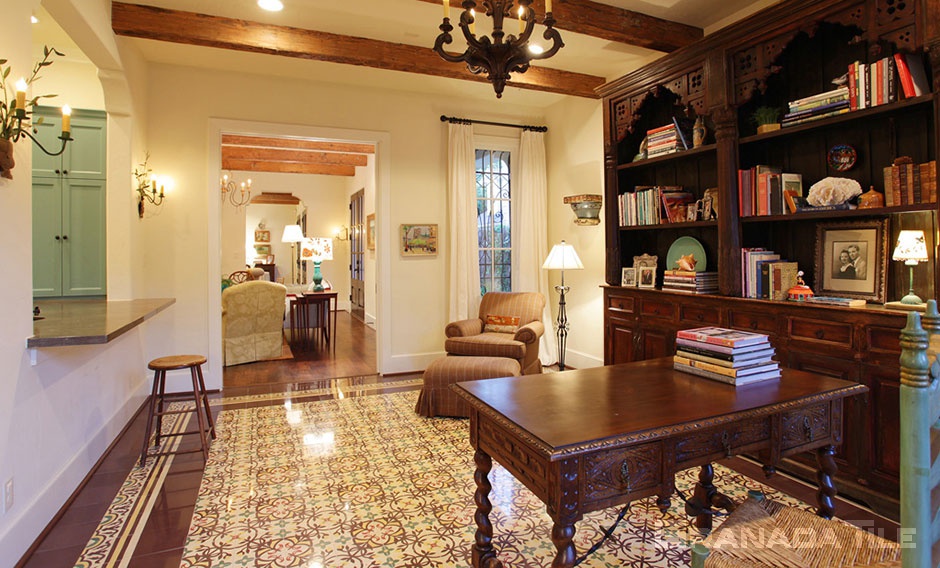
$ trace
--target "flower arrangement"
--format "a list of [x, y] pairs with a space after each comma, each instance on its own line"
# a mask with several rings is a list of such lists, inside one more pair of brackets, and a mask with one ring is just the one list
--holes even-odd
[[17, 83], [15, 89], [15, 96], [12, 101], [6, 83], [12, 67], [6, 66], [7, 59], [0, 59], [0, 89], [2, 89], [3, 98], [0, 102], [0, 138], [16, 139], [20, 133], [22, 121], [28, 123], [31, 108], [38, 104], [39, 99], [56, 97], [56, 94], [38, 95], [26, 101], [25, 96], [26, 90], [40, 77], [39, 72], [44, 68], [53, 64], [52, 56], [63, 56], [65, 55], [54, 48], [45, 46], [43, 50], [43, 59], [36, 63], [31, 74], [28, 79], [20, 79]]

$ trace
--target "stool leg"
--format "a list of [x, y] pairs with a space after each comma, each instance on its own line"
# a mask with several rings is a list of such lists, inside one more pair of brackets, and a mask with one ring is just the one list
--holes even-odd
[[160, 370], [159, 390], [156, 402], [157, 406], [156, 421], [156, 426], [154, 444], [155, 447], [160, 445], [160, 441], [162, 432], [163, 415], [166, 410], [165, 397], [165, 386], [166, 370]]
[[199, 384], [201, 397], [203, 401], [210, 433], [212, 439], [216, 438], [214, 423], [206, 389], [203, 375], [201, 371], [201, 365], [197, 365], [196, 368]]
[[143, 466], [146, 460], [151, 430], [153, 423], [155, 404], [159, 382], [158, 378], [160, 371], [155, 371], [153, 382], [152, 392], [148, 406], [148, 413], [145, 433], [144, 434], [140, 459], [139, 464]]
[[203, 414], [202, 402], [200, 399], [200, 393], [199, 384], [197, 376], [196, 367], [190, 367], [195, 406], [194, 410], [197, 416], [199, 431], [204, 459], [208, 460], [208, 440], [206, 434], [206, 426]]

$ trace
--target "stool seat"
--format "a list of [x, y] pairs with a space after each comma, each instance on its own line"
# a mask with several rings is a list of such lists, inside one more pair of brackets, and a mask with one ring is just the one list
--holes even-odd
[[435, 360], [429, 364], [423, 375], [423, 384], [415, 410], [417, 414], [426, 417], [438, 416], [469, 417], [469, 407], [464, 399], [450, 389], [451, 385], [460, 382], [521, 375], [521, 367], [518, 361], [513, 358], [469, 356], [448, 356]]
[[[145, 463], [148, 455], [162, 455], [195, 452], [201, 452], [207, 461], [210, 439], [216, 438], [213, 420], [201, 368], [207, 360], [203, 355], [174, 355], [153, 359], [147, 367], [154, 372], [152, 391], [149, 401], [149, 407], [145, 434], [139, 462], [142, 467]], [[168, 415], [191, 413], [195, 413], [198, 424], [198, 431], [185, 431], [163, 432], [163, 416]], [[195, 450], [179, 450], [178, 446], [172, 449], [168, 447], [156, 453], [147, 452], [153, 435], [153, 447], [160, 449], [161, 438], [165, 439], [197, 433], [200, 439], [200, 448]], [[189, 369], [192, 387], [191, 392], [165, 394], [166, 372], [172, 370]], [[170, 410], [167, 406], [169, 402], [187, 399], [193, 402], [195, 407]]]
[[200, 365], [207, 362], [206, 357], [201, 355], [175, 355], [171, 356], [167, 356], [154, 359], [147, 365], [150, 370], [175, 370], [188, 368], [196, 365]]

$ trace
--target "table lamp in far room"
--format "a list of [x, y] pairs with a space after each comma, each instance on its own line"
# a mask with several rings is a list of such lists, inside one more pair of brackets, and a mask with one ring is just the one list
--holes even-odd
[[296, 284], [294, 265], [296, 263], [295, 248], [296, 244], [304, 240], [303, 232], [300, 225], [285, 225], [281, 241], [282, 243], [291, 243], [291, 284]]
[[565, 295], [569, 288], [564, 283], [564, 270], [580, 270], [584, 267], [573, 247], [562, 240], [560, 244], [554, 245], [543, 265], [542, 269], [561, 270], [561, 284], [554, 287], [560, 294], [556, 327], [558, 351], [558, 363], [560, 372], [565, 370], [565, 354], [568, 325], [565, 308]]
[[910, 292], [898, 302], [889, 302], [888, 306], [911, 310], [922, 310], [926, 308], [922, 299], [914, 293], [914, 276], [913, 269], [919, 262], [925, 262], [929, 260], [924, 231], [920, 230], [901, 230], [893, 254], [892, 259], [896, 261], [902, 261], [909, 267], [910, 281]]
[[314, 264], [314, 270], [312, 280], [314, 284], [313, 292], [320, 292], [324, 290], [322, 283], [321, 262], [324, 260], [332, 260], [333, 256], [332, 252], [333, 242], [331, 238], [316, 237], [306, 239], [302, 242], [301, 257], [304, 260], [312, 260]]

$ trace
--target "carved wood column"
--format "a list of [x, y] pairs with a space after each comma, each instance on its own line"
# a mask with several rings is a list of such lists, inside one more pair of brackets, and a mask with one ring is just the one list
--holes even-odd
[[740, 227], [738, 222], [737, 161], [737, 118], [735, 109], [728, 105], [710, 109], [715, 131], [719, 193], [718, 220], [719, 241], [718, 264], [721, 268], [719, 272], [719, 290], [722, 295], [741, 296], [741, 286], [740, 248], [741, 244]]

